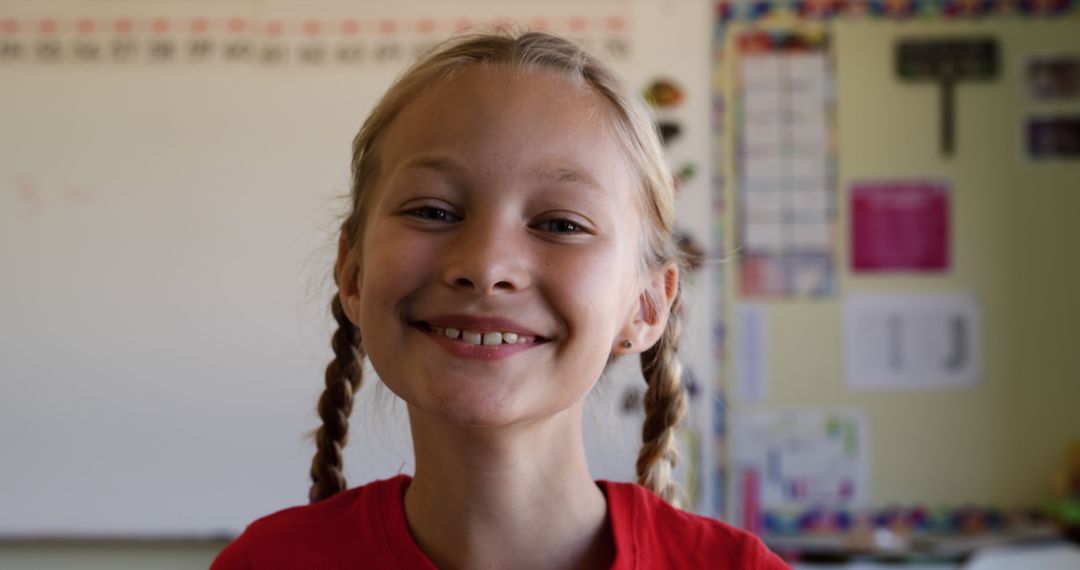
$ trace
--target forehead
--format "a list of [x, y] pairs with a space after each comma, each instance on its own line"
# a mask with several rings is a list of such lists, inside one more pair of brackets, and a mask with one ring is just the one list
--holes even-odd
[[438, 81], [407, 103], [385, 133], [379, 156], [381, 174], [390, 176], [400, 167], [426, 162], [426, 156], [449, 157], [466, 167], [472, 175], [536, 173], [561, 181], [592, 182], [613, 191], [633, 184], [627, 157], [613, 127], [614, 111], [610, 103], [588, 86], [544, 69], [523, 70], [507, 66], [474, 64], [458, 71], [450, 78]]

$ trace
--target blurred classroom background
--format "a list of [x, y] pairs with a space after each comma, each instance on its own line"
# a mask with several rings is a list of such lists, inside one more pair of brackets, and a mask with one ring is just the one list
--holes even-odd
[[[799, 568], [1080, 568], [1080, 316], [1080, 237], [1074, 217], [1080, 214], [1080, 3], [1073, 0], [780, 0], [396, 1], [0, 0], [0, 330], [0, 568], [201, 568], [254, 518], [306, 501], [314, 410], [329, 349], [329, 278], [353, 135], [374, 102], [412, 58], [441, 38], [479, 28], [545, 29], [576, 39], [610, 62], [650, 101], [676, 175], [683, 246], [694, 259], [682, 355], [692, 412], [679, 436], [684, 460], [678, 471], [690, 509], [754, 531]], [[644, 387], [633, 363], [620, 362], [591, 394], [587, 446], [595, 477], [632, 481]], [[354, 414], [345, 468], [351, 485], [411, 470], [411, 450], [400, 404], [369, 381]]]

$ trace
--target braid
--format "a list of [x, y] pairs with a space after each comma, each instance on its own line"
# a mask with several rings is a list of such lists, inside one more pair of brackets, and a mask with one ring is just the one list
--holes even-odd
[[678, 461], [678, 452], [675, 435], [677, 426], [687, 411], [685, 397], [681, 384], [682, 366], [676, 356], [676, 349], [681, 330], [680, 314], [681, 294], [676, 293], [663, 335], [657, 343], [642, 354], [641, 359], [643, 376], [648, 386], [644, 399], [644, 406], [646, 414], [642, 434], [643, 445], [640, 450], [636, 467], [639, 484], [649, 489], [665, 500], [677, 505], [678, 486], [672, 479], [672, 471]]
[[332, 345], [335, 355], [334, 359], [327, 365], [325, 373], [325, 388], [319, 399], [317, 408], [323, 424], [314, 434], [318, 450], [313, 458], [310, 475], [313, 482], [308, 499], [313, 503], [327, 498], [346, 489], [346, 481], [344, 476], [342, 450], [348, 440], [348, 419], [352, 409], [354, 394], [361, 386], [363, 353], [359, 331], [347, 318], [342, 307], [339, 295], [335, 295], [331, 305], [332, 314], [339, 325], [332, 338]]

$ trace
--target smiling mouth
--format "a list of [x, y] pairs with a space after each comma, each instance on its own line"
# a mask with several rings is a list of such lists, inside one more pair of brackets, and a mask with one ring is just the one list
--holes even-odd
[[414, 327], [459, 343], [477, 346], [522, 345], [536, 344], [547, 342], [546, 338], [540, 336], [524, 335], [508, 331], [483, 331], [437, 326], [422, 321], [409, 323]]

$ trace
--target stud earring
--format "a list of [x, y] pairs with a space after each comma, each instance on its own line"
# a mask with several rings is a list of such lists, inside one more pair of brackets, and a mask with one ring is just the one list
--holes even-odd
[[622, 344], [623, 349], [628, 349], [632, 348], [633, 344], [630, 340], [624, 340]]

